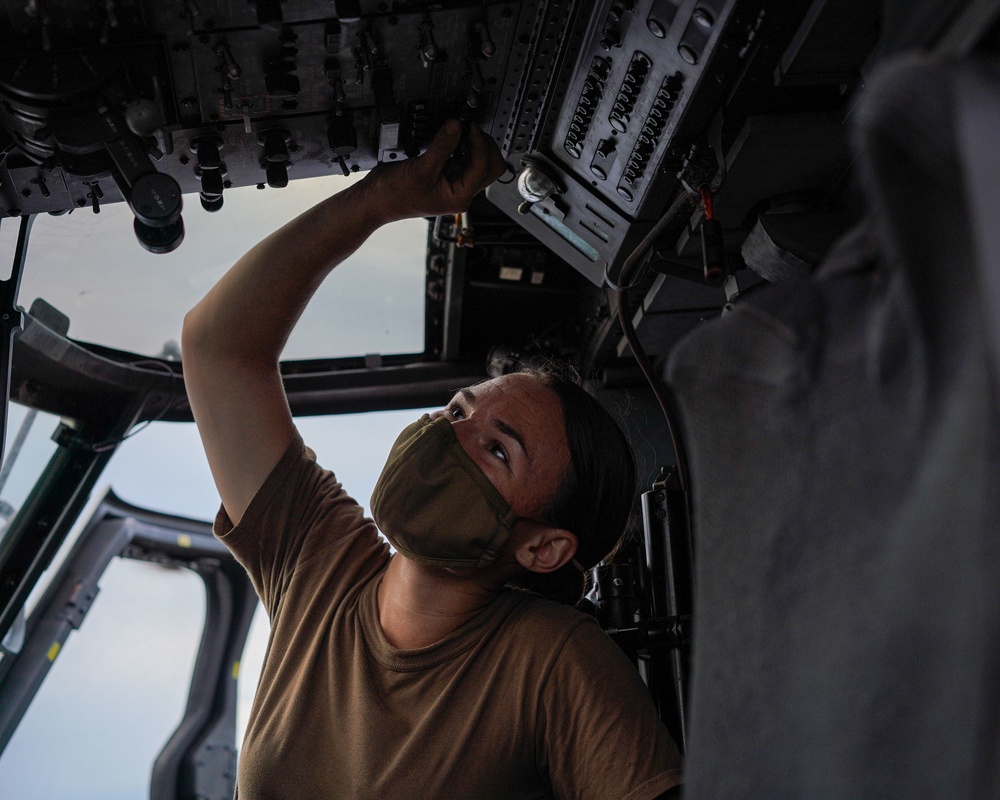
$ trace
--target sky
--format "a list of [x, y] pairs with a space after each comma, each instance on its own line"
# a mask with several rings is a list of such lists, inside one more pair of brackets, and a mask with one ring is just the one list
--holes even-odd
[[[82, 626], [65, 644], [39, 693], [0, 760], [0, 797], [22, 800], [130, 800], [147, 797], [151, 763], [181, 718], [205, 612], [202, 581], [191, 573], [116, 559], [102, 578], [100, 593]], [[107, 207], [97, 216], [85, 209], [65, 218], [40, 218], [35, 224], [19, 301], [26, 307], [39, 295], [71, 317], [70, 337], [153, 355], [178, 338], [183, 314], [253, 241], [344, 184], [344, 178], [300, 181], [264, 197], [253, 188], [227, 192], [225, 209], [213, 216], [201, 211], [196, 197], [185, 197], [186, 240], [171, 256], [152, 256], [139, 249], [125, 206]], [[333, 274], [315, 298], [285, 350], [286, 359], [422, 350], [425, 222], [420, 220], [390, 227]], [[92, 494], [83, 522], [109, 486], [128, 503], [205, 520], [213, 518], [219, 501], [193, 424], [159, 422], [147, 427], [122, 444]], [[296, 420], [300, 430], [322, 464], [334, 470], [350, 492], [365, 506], [391, 444], [400, 430], [423, 412], [416, 410]], [[1, 497], [18, 506], [55, 447], [48, 439], [58, 420], [40, 413]], [[267, 622], [257, 613], [241, 664], [238, 737], [242, 736], [266, 641]], [[12, 404], [8, 426], [8, 447], [26, 411]], [[13, 248], [9, 225], [0, 237], [0, 259]]]
[[[184, 196], [185, 240], [172, 254], [154, 255], [140, 248], [132, 232], [133, 216], [125, 204], [106, 205], [96, 216], [87, 207], [60, 217], [39, 215], [31, 233], [28, 264], [20, 287], [19, 302], [26, 309], [39, 296], [70, 317], [70, 337], [148, 355], [159, 355], [167, 342], [179, 342], [183, 316], [244, 252], [264, 236], [330, 194], [356, 181], [363, 173], [346, 178], [339, 175], [292, 181], [285, 189], [242, 187], [226, 191], [223, 209], [215, 214], [204, 212], [196, 195]], [[290, 360], [381, 353], [419, 352], [423, 349], [423, 305], [427, 222], [418, 218], [394, 223], [377, 231], [356, 255], [343, 263], [317, 293], [290, 338], [282, 357]], [[0, 231], [0, 263], [9, 264], [17, 226], [8, 220]]]

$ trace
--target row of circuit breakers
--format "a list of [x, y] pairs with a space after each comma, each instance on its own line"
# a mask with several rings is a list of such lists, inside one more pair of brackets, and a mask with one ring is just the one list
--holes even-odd
[[452, 116], [485, 129], [497, 140], [512, 172], [487, 193], [492, 201], [597, 284], [621, 260], [671, 200], [678, 165], [707, 122], [688, 110], [693, 97], [716, 91], [716, 79], [744, 56], [765, 17], [759, 5], [727, 0], [526, 0], [522, 2], [371, 2], [360, 0], [5, 0], [0, 25], [0, 213], [7, 216], [66, 211], [125, 200], [136, 214], [135, 232], [145, 248], [165, 253], [183, 240], [182, 194], [199, 193], [204, 211], [222, 211], [226, 189], [235, 186], [283, 187], [290, 178], [345, 174], [418, 154], [444, 119]]

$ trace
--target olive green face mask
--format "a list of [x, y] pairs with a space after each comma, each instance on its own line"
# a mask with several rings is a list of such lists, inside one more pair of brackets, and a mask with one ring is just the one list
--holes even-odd
[[433, 419], [426, 415], [404, 429], [394, 444], [371, 497], [371, 508], [376, 524], [397, 550], [414, 561], [439, 567], [476, 567], [494, 562], [519, 518], [458, 441], [448, 417]]

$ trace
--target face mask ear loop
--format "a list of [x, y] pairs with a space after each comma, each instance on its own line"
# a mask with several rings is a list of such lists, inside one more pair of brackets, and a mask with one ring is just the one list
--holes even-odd
[[573, 558], [570, 563], [575, 567], [586, 577], [587, 575], [587, 570], [585, 570], [580, 562], [575, 558]]

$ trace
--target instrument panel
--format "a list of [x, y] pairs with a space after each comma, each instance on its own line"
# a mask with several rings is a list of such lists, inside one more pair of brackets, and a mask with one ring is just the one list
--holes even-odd
[[789, 44], [806, 51], [825, 17], [857, 15], [856, 3], [769, 3], [764, 0], [549, 0], [446, 2], [351, 0], [116, 0], [87, 4], [67, 0], [5, 0], [0, 33], [0, 213], [9, 217], [46, 212], [57, 214], [123, 200], [132, 207], [139, 244], [157, 253], [172, 250], [183, 241], [182, 194], [198, 192], [204, 210], [221, 211], [228, 187], [250, 185], [277, 190], [296, 178], [355, 172], [420, 153], [444, 118], [456, 117], [493, 135], [511, 168], [508, 177], [490, 188], [488, 198], [511, 219], [598, 287], [615, 271], [680, 190], [718, 180], [750, 106], [782, 95], [795, 111], [828, 111], [843, 105], [845, 81], [832, 94], [824, 76], [796, 77], [797, 93], [788, 91]]

